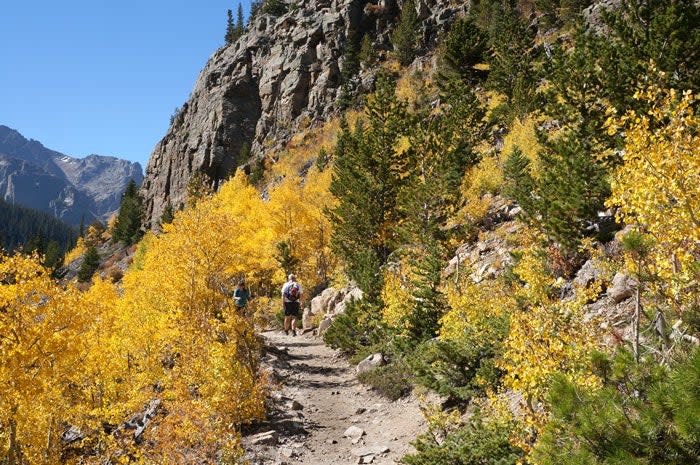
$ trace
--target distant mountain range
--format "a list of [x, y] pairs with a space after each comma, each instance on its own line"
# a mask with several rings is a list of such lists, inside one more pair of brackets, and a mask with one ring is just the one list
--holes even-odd
[[75, 158], [47, 148], [35, 140], [28, 140], [17, 131], [6, 126], [0, 125], [0, 197], [7, 202], [45, 211], [70, 224], [78, 225], [83, 217], [86, 225], [95, 219], [105, 220], [119, 208], [121, 196], [129, 180], [134, 179], [139, 185], [144, 177], [141, 164], [109, 156], [91, 155], [81, 159]]

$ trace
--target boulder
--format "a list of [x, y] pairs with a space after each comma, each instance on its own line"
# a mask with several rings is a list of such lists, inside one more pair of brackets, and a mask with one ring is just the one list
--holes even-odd
[[343, 432], [343, 437], [349, 438], [353, 440], [357, 440], [358, 439], [365, 435], [365, 431], [362, 429], [358, 427], [353, 425], [346, 429], [344, 433]]
[[306, 307], [304, 310], [302, 317], [302, 325], [304, 330], [308, 330], [312, 328], [313, 328], [312, 317], [313, 315], [310, 307]]
[[607, 295], [611, 302], [615, 304], [619, 303], [633, 296], [636, 289], [637, 283], [635, 279], [623, 273], [618, 272], [614, 277], [611, 285], [607, 291]]
[[329, 317], [326, 317], [325, 319], [320, 322], [318, 329], [318, 335], [321, 335], [331, 326], [333, 319]]
[[310, 311], [312, 315], [314, 315], [330, 313], [335, 305], [337, 296], [338, 296], [339, 292], [337, 289], [330, 287], [322, 291], [319, 295], [315, 297], [311, 300], [311, 304]]
[[71, 425], [62, 432], [61, 437], [61, 442], [67, 445], [83, 439], [85, 438], [85, 435], [77, 426]]
[[576, 276], [573, 281], [574, 285], [580, 287], [585, 287], [597, 280], [601, 279], [604, 273], [598, 261], [594, 259], [588, 259], [576, 274]]
[[376, 353], [369, 356], [363, 360], [358, 364], [356, 368], [356, 372], [358, 375], [369, 371], [385, 364], [386, 363], [382, 353]]
[[161, 404], [161, 399], [153, 399], [147, 404], [142, 411], [134, 415], [122, 425], [124, 429], [134, 429], [134, 438], [137, 442], [140, 440], [141, 436], [152, 420], [155, 416]]

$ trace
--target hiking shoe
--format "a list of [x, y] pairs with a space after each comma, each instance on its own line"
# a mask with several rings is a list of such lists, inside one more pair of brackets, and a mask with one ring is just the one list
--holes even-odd
[[297, 332], [296, 330], [292, 330], [292, 336], [295, 337], [297, 336]]

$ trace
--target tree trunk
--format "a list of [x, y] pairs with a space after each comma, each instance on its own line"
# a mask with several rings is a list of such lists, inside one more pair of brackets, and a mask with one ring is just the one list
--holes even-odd
[[635, 360], [638, 364], [640, 359], [640, 346], [639, 342], [640, 336], [640, 324], [641, 302], [641, 282], [638, 282], [636, 291], [635, 300], [635, 307], [633, 323], [633, 349]]

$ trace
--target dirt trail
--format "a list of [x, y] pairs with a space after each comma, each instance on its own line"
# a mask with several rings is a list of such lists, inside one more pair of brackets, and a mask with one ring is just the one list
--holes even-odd
[[[369, 463], [383, 465], [396, 463], [406, 453], [412, 450], [410, 442], [426, 428], [416, 400], [410, 397], [392, 403], [356, 381], [354, 367], [350, 367], [345, 359], [324, 344], [322, 340], [309, 334], [293, 337], [277, 332], [265, 332], [264, 336], [268, 349], [264, 362], [272, 366], [273, 374], [280, 384], [280, 389], [274, 392], [268, 420], [244, 437], [243, 442], [250, 465], [281, 465], [285, 464], [334, 465]], [[347, 429], [353, 426], [363, 431], [360, 438], [343, 437]], [[355, 429], [356, 436], [361, 433]]]

